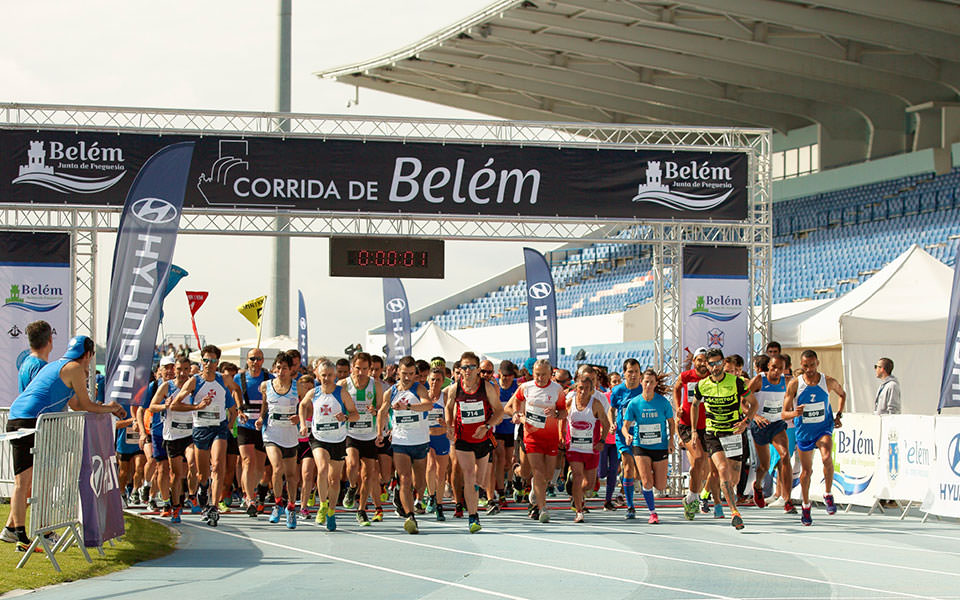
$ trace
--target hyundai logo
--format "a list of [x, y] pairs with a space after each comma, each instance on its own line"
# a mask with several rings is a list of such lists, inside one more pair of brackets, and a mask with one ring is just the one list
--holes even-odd
[[148, 223], [159, 224], [170, 222], [178, 217], [178, 210], [170, 203], [162, 199], [156, 198], [144, 198], [134, 202], [131, 209], [132, 213], [140, 220]]
[[531, 298], [538, 299], [542, 299], [548, 297], [552, 292], [552, 286], [545, 282], [538, 282], [529, 287], [528, 293]]
[[402, 312], [406, 307], [406, 303], [404, 299], [398, 297], [389, 300], [386, 304], [386, 308], [389, 312], [396, 313]]
[[947, 453], [947, 458], [950, 468], [954, 474], [960, 477], [960, 432], [954, 436], [949, 445]]

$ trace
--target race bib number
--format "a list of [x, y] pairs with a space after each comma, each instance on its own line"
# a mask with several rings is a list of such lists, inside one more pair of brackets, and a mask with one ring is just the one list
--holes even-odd
[[636, 440], [638, 445], [645, 446], [650, 446], [660, 444], [663, 442], [663, 438], [660, 424], [656, 423], [651, 424], [637, 424], [636, 429]]
[[314, 421], [314, 430], [319, 433], [337, 431], [342, 424], [334, 418], [328, 417]]
[[441, 426], [444, 416], [444, 408], [432, 408], [428, 414], [428, 418], [430, 427], [437, 427]]
[[544, 428], [547, 420], [546, 409], [528, 404], [526, 407], [525, 416], [525, 426], [536, 428]]
[[218, 426], [221, 420], [218, 411], [214, 410], [213, 411], [201, 410], [196, 412], [196, 425], [199, 427], [211, 427]]
[[132, 426], [125, 429], [126, 440], [128, 444], [137, 444], [139, 441], [139, 433]]
[[570, 449], [577, 452], [591, 454], [594, 452], [594, 444], [592, 434], [586, 434], [579, 433], [575, 434], [571, 434], [571, 438]]
[[771, 397], [767, 396], [764, 400], [761, 412], [761, 415], [771, 422], [780, 421], [782, 418], [782, 412], [783, 398], [778, 396], [776, 397]]
[[801, 407], [803, 408], [802, 423], [807, 424], [814, 424], [824, 422], [826, 413], [825, 404], [823, 401], [805, 404]]
[[743, 452], [743, 438], [741, 434], [735, 434], [721, 437], [719, 438], [723, 451], [727, 458], [736, 458], [741, 456]]
[[290, 418], [296, 413], [291, 409], [281, 409], [277, 408], [270, 412], [269, 418], [272, 423], [276, 425], [286, 425], [293, 426], [293, 423], [290, 422]]
[[482, 401], [476, 401], [474, 402], [462, 402], [460, 405], [460, 414], [462, 424], [466, 425], [484, 422], [484, 410]]
[[394, 416], [395, 430], [404, 431], [415, 428], [420, 421], [421, 413], [408, 410], [394, 410]]
[[689, 382], [687, 385], [687, 389], [688, 401], [692, 401], [695, 396], [695, 390], [698, 382]]
[[361, 412], [358, 420], [354, 422], [348, 423], [348, 430], [353, 433], [361, 434], [372, 433], [373, 429], [373, 416], [365, 412]]
[[260, 409], [250, 409], [246, 411], [245, 410], [245, 414], [251, 422], [255, 422], [260, 416]]
[[193, 427], [191, 422], [179, 422], [171, 420], [170, 425], [171, 429], [180, 431], [191, 430]]

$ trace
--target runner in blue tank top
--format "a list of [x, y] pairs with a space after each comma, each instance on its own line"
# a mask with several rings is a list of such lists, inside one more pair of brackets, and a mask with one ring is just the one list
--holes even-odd
[[[85, 336], [76, 336], [69, 341], [66, 352], [62, 358], [44, 366], [10, 407], [6, 432], [14, 432], [23, 429], [35, 429], [39, 415], [63, 411], [68, 407], [73, 410], [97, 413], [111, 413], [120, 418], [127, 413], [124, 407], [114, 402], [102, 405], [91, 402], [87, 392], [87, 374], [94, 359], [95, 347], [93, 340]], [[16, 539], [17, 550], [24, 551], [30, 547], [30, 541], [25, 534], [26, 502], [31, 493], [33, 458], [32, 451], [36, 437], [32, 434], [11, 441], [14, 475], [14, 490], [11, 498], [10, 519], [4, 533], [4, 539], [11, 537], [11, 525]]]
[[46, 321], [41, 320], [30, 323], [25, 329], [30, 347], [30, 353], [19, 366], [18, 373], [18, 393], [24, 392], [29, 382], [33, 379], [43, 366], [49, 362], [49, 356], [53, 346], [51, 326]]
[[750, 426], [757, 455], [757, 477], [753, 487], [755, 504], [760, 508], [764, 508], [767, 504], [762, 488], [763, 480], [770, 466], [770, 444], [776, 448], [779, 458], [777, 464], [777, 481], [774, 506], [782, 506], [787, 514], [796, 514], [796, 509], [790, 500], [792, 484], [792, 470], [788, 448], [787, 422], [782, 417], [783, 402], [788, 379], [784, 376], [784, 360], [778, 355], [770, 356], [762, 355], [756, 358], [760, 371], [748, 384], [748, 389], [756, 395], [759, 408]]
[[[797, 447], [802, 467], [800, 481], [803, 503], [801, 521], [804, 526], [812, 525], [811, 506], [809, 496], [809, 490], [812, 473], [813, 451], [819, 449], [822, 462], [825, 486], [824, 501], [828, 515], [836, 514], [836, 507], [833, 500], [832, 489], [834, 471], [832, 456], [832, 435], [834, 427], [840, 427], [846, 396], [842, 386], [833, 378], [819, 372], [819, 360], [814, 350], [805, 350], [801, 355], [802, 375], [790, 381], [786, 389], [782, 414], [783, 418], [793, 418], [796, 426]], [[839, 405], [835, 417], [831, 408], [829, 396], [830, 391], [839, 396]]]

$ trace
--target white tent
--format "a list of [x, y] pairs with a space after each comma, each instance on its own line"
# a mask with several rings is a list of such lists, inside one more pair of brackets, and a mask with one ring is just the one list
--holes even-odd
[[432, 321], [413, 334], [412, 342], [412, 356], [419, 359], [428, 360], [436, 356], [443, 356], [450, 364], [459, 359], [462, 353], [473, 350], [459, 339], [444, 330]]
[[[221, 362], [231, 362], [244, 369], [246, 365], [246, 356], [249, 349], [256, 347], [256, 337], [243, 340], [217, 344], [221, 351]], [[273, 359], [278, 352], [297, 348], [297, 340], [288, 336], [282, 335], [274, 337], [262, 339], [259, 347], [263, 350], [265, 360], [264, 365], [269, 369]], [[190, 359], [197, 362], [201, 359], [198, 349], [190, 354]]]
[[879, 383], [872, 367], [880, 357], [888, 357], [895, 362], [894, 372], [902, 386], [903, 413], [932, 414], [937, 405], [953, 271], [916, 245], [914, 245], [859, 286], [841, 297], [814, 308], [773, 322], [774, 338], [786, 348], [807, 348], [842, 347], [844, 385], [848, 395], [848, 411], [871, 412]]

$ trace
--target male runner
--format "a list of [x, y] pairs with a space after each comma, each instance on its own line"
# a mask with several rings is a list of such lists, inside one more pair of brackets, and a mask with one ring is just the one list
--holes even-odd
[[[690, 466], [688, 492], [683, 501], [684, 515], [687, 520], [693, 520], [698, 508], [698, 497], [705, 484], [710, 468], [709, 459], [703, 454], [704, 442], [704, 429], [699, 429], [694, 432], [691, 428], [691, 400], [694, 389], [699, 381], [707, 377], [709, 373], [706, 357], [707, 349], [700, 347], [692, 353], [692, 368], [681, 373], [673, 389], [674, 402], [676, 411], [679, 416], [678, 435], [687, 455]], [[705, 409], [701, 405], [696, 422], [702, 425], [706, 422]], [[697, 437], [697, 444], [692, 440]]]
[[[718, 348], [712, 348], [706, 354], [707, 363], [711, 374], [697, 383], [691, 406], [691, 430], [696, 430], [698, 426], [699, 406], [702, 402], [706, 408], [706, 420], [703, 441], [704, 451], [717, 468], [723, 493], [733, 516], [732, 524], [738, 531], [744, 528], [743, 520], [737, 508], [735, 486], [739, 476], [740, 461], [746, 441], [745, 431], [757, 408], [756, 403], [742, 379], [724, 370], [723, 352]], [[699, 436], [691, 436], [691, 444], [695, 447], [699, 445]], [[746, 405], [748, 415], [742, 416], [741, 403]]]
[[[634, 357], [624, 360], [622, 382], [611, 390], [609, 414], [609, 419], [615, 428], [617, 450], [623, 470], [623, 486], [627, 507], [625, 518], [631, 520], [636, 518], [634, 499], [637, 471], [636, 464], [631, 445], [627, 443], [623, 428], [625, 411], [631, 401], [642, 394], [641, 378], [642, 372], [640, 364]], [[611, 491], [607, 490], [607, 499], [611, 498]], [[609, 510], [613, 505], [604, 505]]]
[[[241, 390], [232, 379], [224, 379], [216, 370], [221, 354], [218, 346], [208, 345], [201, 350], [203, 367], [201, 373], [188, 379], [172, 403], [171, 409], [175, 411], [193, 411], [193, 440], [196, 450], [201, 490], [208, 485], [205, 514], [208, 524], [215, 527], [220, 519], [216, 504], [223, 490], [230, 484], [224, 480], [228, 430], [229, 424], [238, 418], [237, 407], [240, 403]], [[241, 413], [239, 419], [244, 422], [247, 417]]]
[[[278, 523], [281, 517], [285, 517], [287, 529], [295, 529], [297, 524], [295, 502], [299, 479], [299, 469], [297, 461], [299, 419], [298, 410], [299, 399], [296, 383], [293, 378], [292, 360], [289, 354], [280, 351], [275, 357], [273, 367], [275, 377], [260, 384], [259, 392], [264, 399], [255, 425], [261, 431], [267, 455], [273, 468], [272, 482], [275, 501], [275, 505], [269, 519], [270, 523]], [[287, 494], [286, 503], [283, 495], [284, 481], [286, 486]]]
[[[800, 361], [802, 375], [787, 383], [782, 414], [783, 418], [793, 418], [796, 426], [796, 439], [801, 465], [800, 483], [803, 503], [801, 521], [804, 526], [812, 525], [811, 505], [809, 495], [814, 450], [819, 449], [823, 467], [825, 492], [823, 497], [827, 514], [832, 516], [836, 511], [832, 490], [834, 470], [832, 456], [832, 434], [835, 427], [841, 427], [841, 417], [845, 406], [846, 394], [837, 380], [819, 371], [819, 360], [815, 351], [809, 349], [802, 352]], [[829, 396], [832, 391], [839, 397], [838, 409], [834, 417]]]
[[546, 506], [546, 493], [547, 483], [554, 473], [559, 452], [560, 432], [559, 424], [566, 416], [566, 405], [562, 385], [550, 380], [553, 371], [549, 361], [545, 359], [537, 359], [532, 365], [534, 379], [520, 384], [504, 411], [513, 418], [514, 423], [523, 423], [523, 440], [526, 456], [533, 471], [533, 493], [536, 504], [531, 506], [529, 517], [546, 524], [550, 519], [549, 512]]
[[172, 402], [189, 377], [190, 363], [188, 358], [182, 356], [175, 361], [173, 379], [164, 379], [164, 385], [160, 385], [151, 402], [148, 412], [164, 415], [161, 438], [171, 475], [170, 495], [172, 506], [171, 523], [181, 523], [184, 495], [183, 485], [187, 475], [186, 454], [187, 448], [192, 444], [193, 416], [187, 412], [170, 410]]
[[264, 355], [260, 348], [251, 348], [247, 354], [246, 371], [233, 376], [234, 383], [239, 386], [242, 396], [241, 408], [246, 420], [238, 424], [237, 437], [241, 461], [241, 486], [245, 497], [246, 511], [251, 518], [255, 518], [263, 509], [266, 488], [261, 485], [266, 457], [266, 453], [261, 432], [254, 426], [261, 413], [263, 398], [261, 391], [262, 383], [274, 377], [263, 368]]
[[778, 353], [772, 356], [760, 356], [762, 370], [748, 383], [748, 389], [755, 394], [759, 408], [750, 426], [757, 454], [757, 477], [754, 483], [754, 499], [757, 506], [762, 509], [766, 504], [762, 489], [763, 479], [768, 470], [770, 462], [770, 443], [778, 451], [779, 459], [777, 466], [778, 480], [776, 488], [777, 504], [783, 506], [785, 512], [795, 514], [796, 510], [790, 499], [793, 473], [788, 449], [787, 422], [783, 420], [782, 414], [784, 397], [786, 389], [786, 379], [783, 375], [784, 361]]
[[357, 352], [352, 358], [351, 375], [337, 382], [346, 389], [354, 400], [359, 416], [358, 421], [347, 423], [346, 454], [346, 466], [349, 485], [343, 503], [344, 508], [350, 509], [357, 505], [356, 519], [361, 526], [369, 526], [370, 522], [365, 511], [367, 496], [372, 497], [376, 512], [382, 515], [382, 508], [378, 485], [379, 481], [378, 456], [376, 441], [377, 430], [375, 424], [379, 401], [383, 396], [383, 388], [381, 382], [370, 376], [371, 356], [365, 352]]
[[434, 366], [428, 379], [429, 389], [429, 396], [433, 404], [428, 416], [430, 427], [430, 447], [427, 463], [427, 485], [430, 492], [425, 509], [427, 513], [434, 512], [438, 521], [446, 521], [442, 505], [447, 474], [450, 463], [450, 449], [454, 436], [452, 431], [446, 426], [443, 390], [446, 377], [444, 368]]
[[[494, 434], [497, 444], [494, 450], [491, 479], [497, 495], [498, 500], [488, 507], [487, 514], [495, 514], [499, 512], [512, 491], [512, 472], [515, 443], [514, 439], [516, 426], [511, 419], [504, 419], [494, 428]], [[518, 384], [516, 380], [516, 367], [511, 361], [502, 361], [498, 367], [499, 375], [498, 387], [501, 404], [505, 405], [516, 391]]]
[[[446, 388], [445, 414], [447, 426], [453, 430], [456, 440], [454, 445], [458, 464], [463, 476], [465, 502], [468, 512], [468, 526], [471, 534], [481, 530], [478, 512], [478, 485], [486, 481], [490, 463], [489, 456], [494, 447], [493, 427], [502, 419], [503, 411], [496, 385], [479, 375], [480, 361], [475, 353], [467, 351], [460, 358], [462, 378]], [[487, 361], [492, 375], [492, 364]]]
[[392, 440], [393, 458], [399, 478], [397, 493], [401, 499], [397, 507], [405, 519], [404, 528], [409, 534], [417, 534], [419, 530], [414, 514], [414, 487], [421, 490], [425, 488], [426, 457], [429, 451], [429, 422], [427, 415], [433, 404], [428, 395], [425, 387], [416, 381], [417, 373], [416, 360], [408, 355], [400, 359], [397, 370], [398, 382], [385, 391], [376, 421], [378, 446], [383, 443], [385, 430], [388, 423], [392, 426]]
[[[164, 411], [150, 411], [155, 398], [159, 396], [161, 403], [166, 397], [165, 391], [175, 393], [176, 389], [170, 391], [168, 383], [175, 379], [175, 362], [172, 356], [163, 356], [161, 360], [154, 388], [149, 388], [143, 399], [138, 415], [141, 420], [142, 444], [147, 463], [144, 472], [145, 486], [150, 485], [159, 491], [160, 497], [164, 502], [162, 517], [170, 517], [172, 512], [172, 502], [169, 495], [170, 479], [169, 460], [163, 445], [162, 434], [166, 415]], [[151, 389], [155, 390], [153, 394], [148, 394]], [[156, 506], [149, 506], [155, 510]]]

